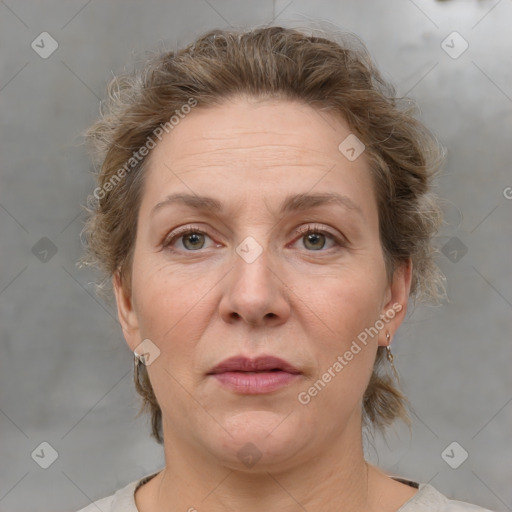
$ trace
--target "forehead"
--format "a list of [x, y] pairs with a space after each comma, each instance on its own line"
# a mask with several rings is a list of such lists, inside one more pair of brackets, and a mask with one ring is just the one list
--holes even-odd
[[339, 146], [352, 132], [343, 118], [313, 108], [301, 102], [278, 100], [260, 100], [240, 97], [212, 107], [196, 107], [177, 124], [170, 133], [166, 134], [152, 151], [147, 169], [145, 197], [149, 195], [153, 204], [176, 189], [180, 191], [205, 195], [214, 190], [227, 197], [229, 191], [236, 191], [233, 196], [234, 200], [253, 195], [257, 190], [267, 198], [276, 194], [303, 193], [314, 188], [314, 192], [331, 192], [335, 189], [359, 202], [368, 202], [368, 196], [373, 194], [368, 166], [363, 154], [354, 161], [348, 159], [339, 151]]
[[296, 155], [301, 161], [301, 155], [309, 154], [309, 159], [315, 156], [327, 158], [332, 157], [332, 149], [336, 158], [340, 155], [337, 150], [338, 144], [351, 133], [347, 124], [341, 116], [336, 117], [332, 114], [315, 109], [304, 103], [296, 101], [269, 99], [258, 99], [250, 97], [235, 97], [219, 105], [203, 107], [199, 106], [183, 117], [170, 133], [164, 136], [164, 144], [160, 143], [153, 151], [153, 158], [157, 159], [163, 153], [172, 150], [173, 160], [183, 163], [190, 157], [199, 157], [203, 154], [238, 148], [247, 150], [259, 148], [263, 145], [276, 148], [275, 152], [259, 155], [269, 157], [278, 156], [279, 146], [290, 151], [296, 150]]

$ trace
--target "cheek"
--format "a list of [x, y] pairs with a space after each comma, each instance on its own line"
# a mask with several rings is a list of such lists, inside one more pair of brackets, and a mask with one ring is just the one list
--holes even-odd
[[175, 338], [179, 338], [178, 334], [184, 330], [186, 325], [190, 328], [192, 317], [196, 323], [199, 318], [207, 318], [205, 310], [208, 303], [208, 291], [214, 288], [216, 281], [212, 273], [204, 272], [198, 272], [196, 268], [179, 268], [164, 261], [165, 257], [162, 253], [134, 256], [133, 294], [142, 335], [169, 344]]
[[384, 273], [364, 271], [349, 271], [345, 269], [336, 280], [332, 276], [317, 280], [315, 287], [304, 288], [305, 302], [314, 314], [308, 315], [303, 327], [307, 331], [312, 343], [313, 356], [317, 363], [313, 376], [314, 382], [325, 374], [330, 392], [324, 393], [324, 400], [337, 402], [342, 395], [353, 394], [354, 400], [363, 393], [371, 374], [377, 348], [378, 333], [373, 329], [381, 311], [383, 291], [385, 287]]
[[[348, 283], [331, 284], [323, 298], [320, 294], [311, 298], [310, 307], [318, 307], [319, 317], [314, 320], [315, 329], [310, 325], [306, 328], [311, 330], [309, 336], [312, 341], [313, 357], [316, 362], [315, 369], [307, 383], [300, 391], [307, 395], [302, 395], [304, 400], [309, 400], [317, 415], [325, 415], [325, 410], [345, 421], [347, 415], [356, 408], [364, 393], [372, 373], [377, 347], [378, 335], [371, 328], [379, 318], [380, 306], [375, 286], [363, 281], [359, 283], [352, 281]], [[319, 336], [317, 332], [326, 333]]]
[[196, 382], [196, 372], [198, 353], [198, 345], [214, 315], [214, 307], [215, 287], [219, 280], [218, 276], [212, 272], [199, 272], [191, 267], [179, 269], [167, 262], [162, 263], [163, 257], [161, 253], [145, 256], [134, 257], [133, 291], [141, 337], [150, 339], [160, 350], [159, 359], [152, 365], [148, 367], [149, 376], [159, 403], [165, 403], [169, 395], [176, 401], [191, 399], [183, 389], [192, 389]]
[[341, 335], [341, 339], [346, 339], [348, 335], [352, 335], [374, 323], [380, 313], [386, 283], [384, 273], [362, 267], [357, 269], [340, 268], [338, 272], [323, 276], [315, 276], [313, 287], [309, 278], [301, 279], [302, 283], [297, 292], [310, 307], [312, 311], [318, 315], [316, 322], [323, 321], [330, 329], [334, 333]]

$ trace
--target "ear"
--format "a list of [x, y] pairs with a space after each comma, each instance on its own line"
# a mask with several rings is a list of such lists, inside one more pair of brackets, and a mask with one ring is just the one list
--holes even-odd
[[141, 342], [139, 325], [137, 315], [133, 305], [131, 294], [123, 285], [119, 270], [117, 270], [112, 277], [112, 282], [117, 304], [118, 317], [122, 328], [125, 339], [132, 352]]
[[[405, 318], [411, 285], [412, 275], [412, 262], [409, 258], [408, 260], [395, 269], [391, 282], [388, 288], [384, 306], [381, 312], [381, 317], [386, 325], [379, 334], [379, 346], [388, 346], [391, 342], [397, 330]], [[386, 337], [389, 332], [389, 339]]]

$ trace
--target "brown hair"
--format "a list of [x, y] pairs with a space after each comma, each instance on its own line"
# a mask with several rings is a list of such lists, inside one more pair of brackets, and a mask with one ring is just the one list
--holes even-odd
[[[99, 266], [105, 274], [99, 291], [109, 288], [111, 276], [118, 271], [126, 289], [130, 291], [131, 269], [139, 204], [143, 190], [144, 165], [148, 157], [140, 158], [139, 151], [165, 127], [168, 132], [172, 127], [171, 116], [180, 114], [192, 98], [197, 106], [221, 105], [224, 100], [240, 94], [256, 97], [300, 101], [320, 110], [342, 116], [366, 147], [365, 154], [370, 163], [378, 205], [380, 238], [389, 277], [398, 264], [411, 260], [413, 265], [411, 296], [437, 300], [444, 293], [443, 276], [434, 262], [432, 239], [441, 222], [441, 212], [432, 191], [432, 182], [440, 167], [444, 153], [434, 136], [414, 116], [414, 105], [410, 100], [396, 97], [394, 88], [384, 79], [371, 60], [363, 43], [353, 34], [338, 34], [327, 38], [280, 27], [269, 27], [245, 31], [213, 30], [198, 38], [194, 43], [179, 51], [163, 53], [148, 60], [141, 70], [115, 77], [109, 84], [107, 106], [100, 119], [85, 133], [97, 156], [97, 189], [89, 196], [87, 209], [89, 216], [84, 229], [87, 252], [81, 263]], [[396, 417], [410, 423], [405, 406], [406, 398], [395, 386], [384, 364], [385, 348], [379, 346], [373, 373], [363, 399], [363, 424], [384, 430]], [[162, 417], [145, 366], [141, 364], [135, 377], [137, 389], [144, 401], [143, 407], [152, 413], [152, 436], [162, 444]]]

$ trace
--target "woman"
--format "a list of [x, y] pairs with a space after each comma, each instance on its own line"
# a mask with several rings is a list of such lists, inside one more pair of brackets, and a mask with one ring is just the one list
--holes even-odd
[[212, 31], [181, 51], [157, 56], [135, 75], [116, 78], [109, 87], [109, 108], [87, 134], [97, 150], [100, 169], [85, 231], [89, 256], [84, 262], [99, 265], [112, 283], [124, 336], [135, 357], [135, 383], [152, 418], [153, 436], [164, 446], [166, 466], [85, 509], [122, 512], [261, 510], [354, 511], [460, 511], [485, 509], [446, 498], [432, 486], [389, 475], [365, 461], [362, 442], [363, 427], [383, 429], [398, 417], [408, 422], [404, 397], [393, 383], [390, 344], [404, 318], [409, 297], [438, 298], [442, 291], [442, 276], [433, 261], [431, 239], [440, 223], [440, 212], [430, 188], [443, 156], [435, 139], [394, 96], [394, 92], [374, 67], [362, 44], [341, 43], [277, 26], [245, 32]]

